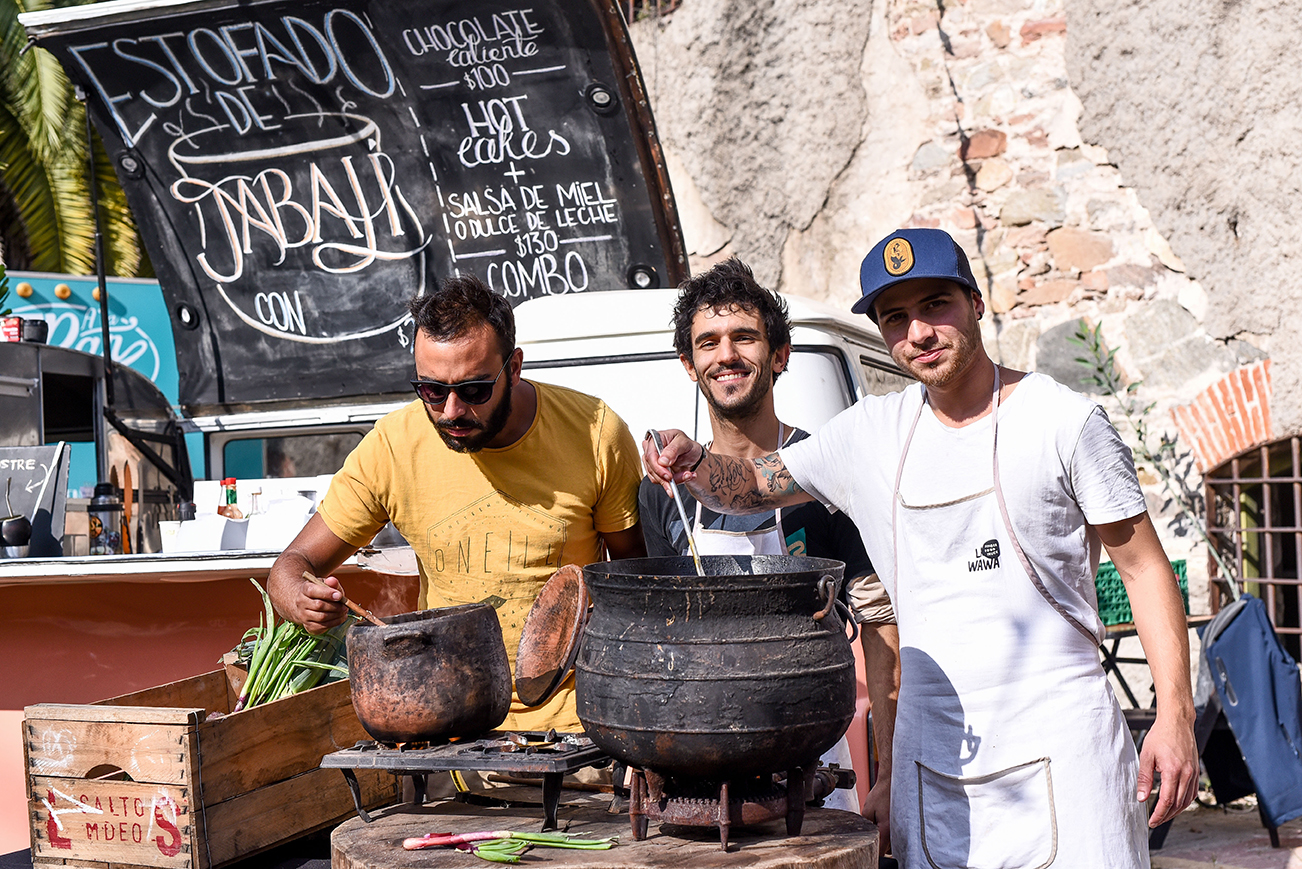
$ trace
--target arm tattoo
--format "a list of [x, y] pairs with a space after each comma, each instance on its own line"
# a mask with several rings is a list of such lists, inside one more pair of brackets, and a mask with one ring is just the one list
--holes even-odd
[[777, 453], [771, 453], [763, 457], [753, 460], [757, 475], [762, 480], [768, 494], [778, 498], [785, 496], [799, 493], [803, 491], [787, 469]]
[[762, 512], [780, 506], [787, 497], [804, 492], [775, 452], [758, 459], [748, 460], [708, 453], [698, 477], [708, 481], [704, 486], [699, 483], [692, 486], [693, 495], [704, 505], [712, 511], [737, 515]]

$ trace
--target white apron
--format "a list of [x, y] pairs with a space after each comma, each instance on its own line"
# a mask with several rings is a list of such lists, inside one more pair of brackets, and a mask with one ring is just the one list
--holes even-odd
[[703, 528], [701, 520], [701, 505], [697, 501], [695, 515], [695, 539], [698, 555], [788, 555], [781, 519], [781, 509], [774, 509], [774, 527], [749, 532], [731, 531]]
[[1144, 806], [1136, 801], [1137, 757], [1123, 717], [1100, 665], [1096, 639], [1053, 602], [1019, 546], [1003, 505], [997, 450], [999, 373], [991, 415], [993, 488], [941, 504], [907, 505], [900, 496], [900, 482], [922, 405], [906, 440], [892, 494], [895, 576], [892, 596], [900, 634], [902, 675], [895, 732], [891, 814], [893, 851], [905, 869], [1000, 869], [1149, 867]]

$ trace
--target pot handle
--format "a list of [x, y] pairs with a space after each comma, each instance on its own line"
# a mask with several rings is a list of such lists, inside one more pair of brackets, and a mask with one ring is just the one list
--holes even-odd
[[849, 607], [838, 598], [835, 602], [837, 608], [845, 622], [851, 626], [852, 632], [848, 639], [852, 644], [858, 639], [859, 633], [859, 628]]
[[843, 620], [851, 625], [852, 633], [849, 639], [852, 643], [858, 639], [859, 629], [848, 607], [836, 596], [837, 582], [831, 575], [826, 575], [819, 579], [817, 587], [820, 599], [824, 604], [823, 608], [814, 614], [814, 620], [820, 622], [836, 609]]
[[388, 647], [403, 642], [411, 641], [423, 645], [428, 642], [426, 634], [422, 631], [418, 629], [409, 629], [407, 630], [391, 630], [384, 635], [383, 640], [384, 646]]

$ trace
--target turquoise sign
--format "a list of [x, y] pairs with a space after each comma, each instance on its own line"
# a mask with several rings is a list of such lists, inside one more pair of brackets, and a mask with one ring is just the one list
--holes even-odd
[[[178, 382], [175, 348], [169, 315], [157, 280], [108, 278], [110, 355], [117, 364], [129, 366], [149, 378], [175, 407], [178, 401]], [[9, 271], [11, 290], [8, 302], [14, 316], [30, 319], [43, 318], [49, 325], [48, 344], [101, 356], [103, 339], [99, 303], [95, 296], [98, 281], [92, 277]], [[69, 497], [89, 497], [89, 490], [96, 481], [94, 445], [90, 443], [73, 443], [69, 479]], [[186, 435], [195, 473], [202, 474], [202, 443], [200, 435]]]
[[[174, 405], [177, 401], [177, 378], [175, 349], [168, 312], [157, 281], [149, 280], [110, 278], [108, 282], [110, 347], [113, 361], [131, 367], [148, 377]], [[98, 355], [102, 354], [102, 333], [99, 302], [93, 297], [98, 283], [91, 277], [10, 271], [11, 291], [9, 302], [13, 315], [29, 319], [44, 318], [49, 325], [48, 344]]]

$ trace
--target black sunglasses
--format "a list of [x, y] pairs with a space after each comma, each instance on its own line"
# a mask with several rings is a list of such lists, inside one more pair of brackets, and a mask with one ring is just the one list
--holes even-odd
[[420, 399], [428, 404], [437, 406], [444, 404], [451, 393], [455, 392], [459, 399], [467, 405], [482, 405], [490, 399], [497, 381], [513, 355], [509, 353], [499, 372], [491, 380], [474, 380], [451, 384], [430, 380], [419, 379], [410, 381]]

